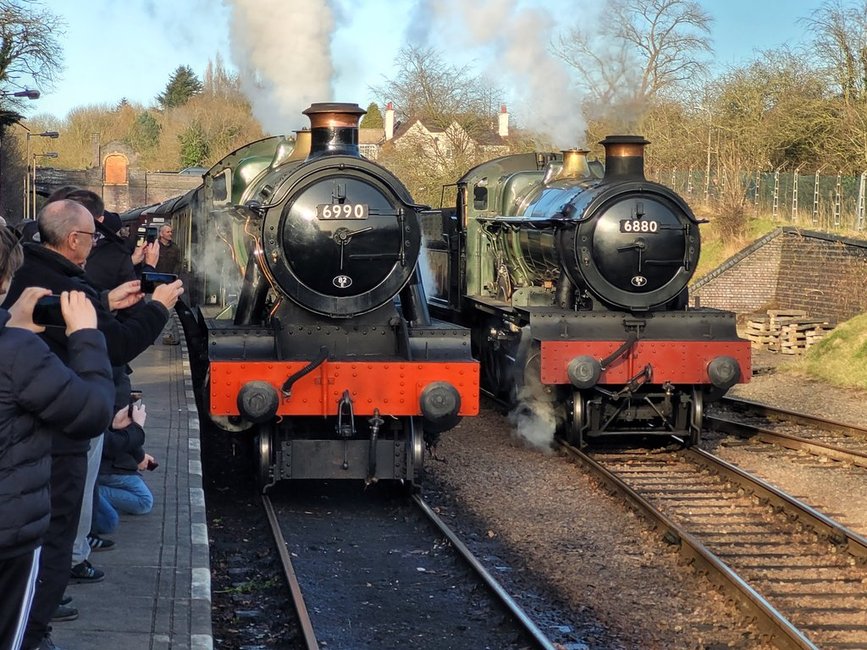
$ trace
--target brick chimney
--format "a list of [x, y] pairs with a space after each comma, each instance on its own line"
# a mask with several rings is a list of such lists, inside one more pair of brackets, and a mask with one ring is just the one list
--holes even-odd
[[394, 110], [392, 102], [388, 102], [386, 108], [384, 119], [385, 140], [388, 141], [392, 139], [394, 134]]
[[502, 137], [507, 137], [509, 134], [509, 114], [507, 111], [506, 105], [501, 105], [500, 112], [498, 116], [498, 135]]

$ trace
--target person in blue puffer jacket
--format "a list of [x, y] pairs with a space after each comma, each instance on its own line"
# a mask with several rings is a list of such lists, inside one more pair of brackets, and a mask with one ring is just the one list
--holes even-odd
[[[50, 513], [51, 442], [54, 434], [84, 439], [104, 430], [113, 416], [114, 387], [104, 336], [97, 328], [96, 310], [83, 292], [62, 292], [60, 302], [69, 343], [68, 367], [61, 361], [35, 333], [45, 329], [33, 323], [33, 309], [38, 299], [49, 294], [50, 290], [31, 287], [8, 310], [0, 309], [0, 590], [3, 606], [0, 610], [0, 649], [20, 649], [36, 583], [42, 539], [48, 528]], [[1, 228], [0, 233], [0, 303], [5, 296], [13, 275], [22, 262], [22, 250], [11, 230]]]

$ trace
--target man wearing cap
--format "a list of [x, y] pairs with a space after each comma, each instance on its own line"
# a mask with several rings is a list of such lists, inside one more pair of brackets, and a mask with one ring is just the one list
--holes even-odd
[[[124, 224], [117, 213], [103, 210], [101, 217], [95, 217], [97, 231], [101, 234], [88, 257], [85, 268], [86, 274], [92, 285], [102, 290], [109, 290], [124, 282], [138, 279], [130, 253], [124, 241], [118, 234]], [[152, 267], [156, 264], [159, 254], [159, 246], [154, 243], [146, 246], [144, 253], [146, 266]]]

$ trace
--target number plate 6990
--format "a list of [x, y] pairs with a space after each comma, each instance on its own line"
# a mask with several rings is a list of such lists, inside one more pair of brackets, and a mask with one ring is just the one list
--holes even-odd
[[352, 204], [346, 203], [344, 204], [319, 204], [316, 206], [317, 218], [324, 220], [363, 219], [368, 219], [368, 204]]

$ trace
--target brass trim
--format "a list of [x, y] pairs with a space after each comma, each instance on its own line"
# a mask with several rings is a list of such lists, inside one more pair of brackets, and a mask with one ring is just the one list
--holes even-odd
[[311, 130], [299, 130], [295, 132], [296, 136], [295, 143], [292, 153], [288, 156], [287, 161], [303, 160], [307, 158], [311, 150], [312, 138]]
[[358, 128], [359, 118], [367, 112], [356, 104], [342, 103], [315, 103], [302, 112], [310, 118], [311, 129], [324, 128]]
[[606, 157], [620, 158], [621, 157], [642, 157], [644, 152], [644, 144], [630, 143], [610, 143], [605, 145], [605, 153]]

